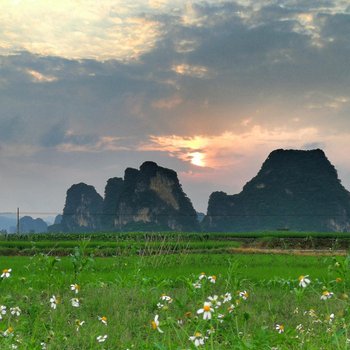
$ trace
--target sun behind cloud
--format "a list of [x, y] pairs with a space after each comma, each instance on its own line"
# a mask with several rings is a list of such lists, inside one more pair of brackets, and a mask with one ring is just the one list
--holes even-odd
[[200, 152], [192, 152], [194, 153], [190, 153], [191, 159], [192, 160], [190, 160], [192, 164], [197, 166], [204, 167], [206, 165], [205, 162], [204, 154]]

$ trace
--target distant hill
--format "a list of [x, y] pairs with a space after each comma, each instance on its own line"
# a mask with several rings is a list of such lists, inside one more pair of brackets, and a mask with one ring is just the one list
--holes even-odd
[[143, 162], [139, 169], [127, 168], [123, 178], [116, 177], [109, 179], [105, 188], [104, 199], [97, 193], [94, 187], [82, 183], [72, 186], [67, 192], [66, 201], [61, 222], [49, 227], [49, 231], [60, 231], [67, 232], [104, 230], [111, 231], [158, 231], [162, 230], [191, 231], [198, 231], [200, 228], [195, 211], [190, 200], [183, 191], [175, 171], [158, 166], [155, 162]]
[[24, 216], [19, 219], [20, 232], [23, 233], [43, 233], [47, 232], [47, 230], [48, 226], [46, 222], [40, 218], [35, 219], [30, 216]]
[[203, 229], [207, 231], [243, 231], [274, 230], [279, 229], [297, 231], [350, 231], [350, 194], [341, 184], [336, 170], [326, 157], [323, 151], [319, 149], [307, 151], [297, 150], [284, 150], [280, 149], [272, 152], [263, 164], [261, 169], [256, 176], [245, 185], [241, 193], [234, 195], [228, 195], [223, 192], [215, 192], [210, 195], [207, 214], [202, 223]]
[[17, 223], [16, 217], [15, 215], [9, 216], [1, 215], [0, 218], [0, 230], [5, 230], [8, 232], [10, 232], [11, 229], [16, 226], [16, 221]]

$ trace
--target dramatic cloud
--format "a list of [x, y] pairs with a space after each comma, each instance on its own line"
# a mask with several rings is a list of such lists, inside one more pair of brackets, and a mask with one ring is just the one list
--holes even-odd
[[138, 167], [144, 160], [152, 160], [178, 171], [185, 190], [198, 209], [204, 211], [211, 191], [220, 189], [235, 194], [256, 173], [269, 152], [276, 148], [322, 148], [337, 168], [345, 186], [350, 189], [350, 168], [345, 150], [350, 147], [350, 74], [348, 58], [350, 54], [350, 8], [347, 1], [268, 0], [206, 1], [159, 0], [125, 1], [83, 1], [5, 0], [0, 3], [0, 165], [2, 169], [0, 187], [3, 200], [0, 210], [7, 211], [20, 205], [35, 211], [60, 211], [63, 206], [65, 191], [75, 181], [85, 181], [97, 186], [101, 193], [108, 176], [121, 176], [127, 166]]

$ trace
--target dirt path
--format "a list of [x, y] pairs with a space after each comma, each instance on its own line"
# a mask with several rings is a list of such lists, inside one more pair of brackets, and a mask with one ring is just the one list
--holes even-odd
[[229, 249], [229, 253], [252, 254], [280, 254], [291, 255], [314, 256], [345, 256], [348, 254], [346, 250], [341, 250], [319, 249], [314, 250], [312, 249], [278, 249], [256, 248], [252, 248], [246, 247], [248, 248], [233, 248]]

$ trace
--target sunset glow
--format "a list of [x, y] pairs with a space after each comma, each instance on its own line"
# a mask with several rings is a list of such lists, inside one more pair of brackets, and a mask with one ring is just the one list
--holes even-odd
[[231, 194], [238, 193], [249, 179], [256, 175], [269, 153], [276, 149], [322, 149], [336, 168], [345, 188], [350, 189], [350, 166], [347, 154], [350, 144], [350, 78], [347, 59], [350, 55], [350, 37], [347, 33], [350, 16], [348, 1], [340, 0], [326, 1], [218, 0], [100, 0], [73, 1], [69, 0], [1, 0], [0, 5], [0, 122], [1, 210], [7, 212], [18, 207], [36, 211], [48, 210], [60, 212], [64, 204], [66, 190], [74, 183], [82, 182], [93, 185], [102, 195], [107, 178], [122, 177], [127, 167], [138, 168], [145, 161], [153, 161], [161, 166], [176, 171], [184, 190], [197, 209], [206, 212], [209, 195], [214, 191], [224, 191]]
[[205, 165], [204, 157], [203, 153], [197, 152], [195, 152], [190, 154], [191, 158], [191, 162], [192, 164], [197, 166], [204, 167]]

